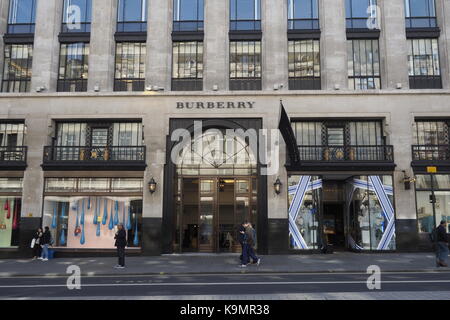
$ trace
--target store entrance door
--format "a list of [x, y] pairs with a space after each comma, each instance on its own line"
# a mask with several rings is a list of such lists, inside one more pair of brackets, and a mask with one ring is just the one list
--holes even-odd
[[256, 224], [256, 189], [256, 183], [252, 183], [252, 178], [222, 177], [203, 177], [199, 178], [182, 178], [182, 213], [179, 217], [181, 227], [179, 231], [182, 241], [181, 252], [200, 252], [204, 253], [221, 252], [238, 252], [239, 248], [237, 230], [240, 223], [247, 219]]

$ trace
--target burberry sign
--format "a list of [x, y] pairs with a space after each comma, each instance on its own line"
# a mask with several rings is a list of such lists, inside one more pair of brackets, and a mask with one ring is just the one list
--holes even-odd
[[250, 101], [240, 101], [238, 102], [176, 102], [176, 109], [253, 109], [256, 102]]

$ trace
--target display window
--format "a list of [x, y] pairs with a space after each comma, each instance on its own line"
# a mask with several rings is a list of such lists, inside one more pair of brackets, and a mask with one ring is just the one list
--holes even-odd
[[[114, 237], [117, 231], [118, 224], [122, 224], [127, 232], [127, 247], [141, 248], [142, 230], [142, 179], [88, 178], [52, 178], [46, 180], [46, 193], [44, 199], [43, 227], [49, 226], [52, 236], [54, 247], [67, 248], [114, 249], [115, 245]], [[59, 190], [57, 186], [58, 179], [62, 182]]]
[[22, 202], [22, 178], [0, 178], [0, 248], [18, 247], [19, 241], [20, 226]]

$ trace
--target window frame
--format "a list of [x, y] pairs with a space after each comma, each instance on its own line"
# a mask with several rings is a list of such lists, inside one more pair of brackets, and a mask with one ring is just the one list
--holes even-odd
[[[36, 16], [37, 6], [37, 0], [31, 0], [32, 2], [31, 12], [30, 16], [31, 20], [27, 23], [21, 23], [13, 22], [11, 16], [13, 13], [12, 2], [17, 2], [22, 0], [9, 0], [8, 14], [7, 27], [7, 34], [33, 34], [35, 31]], [[18, 6], [15, 7], [18, 8]]]
[[[33, 44], [29, 43], [15, 43], [11, 44], [5, 44], [4, 49], [4, 61], [2, 73], [3, 74], [2, 81], [1, 92], [29, 92], [31, 88], [32, 69], [33, 59], [33, 52], [34, 48]], [[25, 50], [25, 46], [28, 54], [26, 58], [26, 64], [27, 66], [26, 70], [27, 76], [23, 77], [22, 76], [10, 78], [12, 67], [11, 69], [12, 51], [15, 48], [21, 48], [22, 53], [22, 57], [21, 59], [25, 60], [23, 57], [23, 53]], [[19, 86], [18, 90], [15, 89], [17, 84]], [[7, 54], [9, 48], [9, 59]], [[13, 85], [12, 90], [11, 89], [11, 84]], [[9, 67], [7, 71], [8, 65]]]
[[[58, 75], [58, 79], [57, 92], [87, 92], [87, 83], [89, 75], [89, 58], [90, 44], [87, 42], [74, 42], [72, 43], [61, 43], [60, 46], [59, 62]], [[80, 77], [67, 77], [68, 65], [70, 55], [68, 53], [69, 46], [74, 46], [78, 46], [75, 49], [77, 52], [76, 56], [81, 56], [81, 67], [82, 69]], [[66, 54], [63, 56], [63, 47], [65, 47]], [[63, 67], [64, 69], [64, 74], [61, 73]], [[85, 72], [86, 77], [82, 77]], [[81, 50], [81, 54], [77, 54], [80, 52]]]
[[66, 20], [67, 18], [67, 9], [71, 0], [64, 0], [63, 7], [61, 32], [64, 33], [90, 33], [91, 29], [92, 17], [92, 0], [82, 0], [85, 2], [84, 15], [86, 17], [85, 21], [80, 21], [80, 29], [71, 29], [67, 27], [68, 24]]
[[[348, 74], [349, 88], [351, 88], [351, 83], [353, 83], [353, 90], [378, 90], [382, 88], [381, 81], [381, 71], [380, 48], [378, 39], [348, 39], [347, 42]], [[355, 55], [359, 51], [359, 75], [355, 75], [358, 73], [354, 66], [358, 64], [355, 62]], [[364, 49], [364, 55], [362, 55], [361, 42], [365, 42]], [[359, 43], [359, 49], [355, 51], [355, 43]], [[370, 79], [374, 85], [374, 87], [369, 87], [369, 83]], [[371, 57], [371, 63], [367, 63], [367, 57]], [[367, 43], [371, 42], [370, 50], [368, 50]], [[357, 79], [365, 81], [357, 84]], [[375, 52], [374, 42], [377, 44]], [[366, 75], [362, 75], [364, 68]], [[366, 62], [363, 66], [363, 58]], [[374, 55], [376, 51], [378, 55]], [[369, 74], [369, 70], [373, 71]], [[350, 43], [351, 45], [351, 53], [350, 50]], [[368, 84], [365, 87], [364, 83]], [[376, 68], [377, 64], [379, 68]]]
[[197, 19], [191, 20], [185, 20], [180, 18], [180, 13], [182, 10], [181, 2], [185, 0], [173, 0], [173, 31], [176, 32], [191, 31], [196, 32], [204, 30], [204, 0], [195, 0], [197, 4]]
[[[435, 0], [422, 0], [427, 2], [426, 4], [428, 11], [430, 14], [429, 16], [412, 16], [411, 13], [411, 0], [405, 0], [404, 5], [405, 3], [405, 21], [406, 27], [407, 29], [420, 28], [436, 28], [438, 27], [437, 22], [437, 15], [436, 4]], [[414, 22], [416, 20], [428, 20], [428, 24], [427, 26], [421, 25], [415, 25]], [[434, 11], [434, 15], [431, 15], [431, 10], [432, 11]]]
[[[238, 19], [239, 5], [239, 0], [229, 0], [230, 24], [230, 31], [261, 31], [261, 0], [251, 0], [254, 2], [253, 11], [253, 19]], [[234, 6], [234, 11], [233, 9]]]
[[[125, 18], [121, 19], [121, 15], [125, 17], [126, 7], [125, 3], [129, 0], [118, 0], [117, 15], [117, 27], [116, 32], [147, 32], [148, 10], [148, 0], [141, 0], [141, 10], [140, 14], [141, 16], [140, 20], [133, 21], [129, 20], [125, 20]], [[121, 3], [123, 3], [123, 7], [122, 9]]]
[[[288, 30], [320, 30], [320, 13], [319, 0], [288, 0]], [[309, 1], [311, 6], [311, 17], [307, 18], [295, 18], [295, 14], [297, 10], [296, 5], [297, 1]], [[309, 23], [311, 27], [299, 27], [296, 25], [300, 24], [303, 25]], [[315, 8], [318, 12], [313, 12]], [[317, 17], [314, 15], [317, 14]]]
[[[346, 18], [346, 28], [349, 29], [368, 29], [367, 24], [368, 19], [376, 19], [378, 25], [379, 21], [379, 17], [377, 15], [373, 16], [372, 15], [372, 11], [365, 16], [364, 17], [360, 16], [355, 16], [353, 13], [354, 9], [353, 5], [354, 1], [362, 1], [360, 0], [346, 0], [345, 2]], [[377, 0], [367, 0], [369, 3], [369, 7], [368, 5], [367, 9], [371, 6], [376, 6], [378, 5]], [[366, 22], [363, 26], [359, 24], [359, 21], [364, 21], [362, 20], [366, 21]], [[347, 15], [348, 11], [350, 11], [350, 16]], [[350, 4], [350, 7], [347, 6]]]
[[[312, 89], [317, 90], [321, 90], [321, 63], [320, 40], [316, 39], [299, 39], [297, 40], [288, 40], [288, 66], [289, 88], [291, 90]], [[312, 68], [313, 74], [314, 75], [298, 76], [296, 75], [301, 72], [301, 70], [297, 70], [296, 65], [302, 61], [296, 61], [296, 57], [303, 54], [307, 55], [312, 54], [313, 56], [313, 64]], [[307, 48], [310, 43], [312, 46], [312, 51], [302, 51], [301, 49], [305, 47]], [[292, 63], [295, 69], [291, 70], [291, 67]], [[312, 88], [308, 87], [310, 82], [312, 84]], [[298, 48], [300, 48], [300, 52], [295, 51]], [[293, 55], [293, 61], [289, 58]], [[294, 76], [290, 76], [292, 72], [294, 72]], [[291, 48], [295, 49], [291, 52]], [[316, 67], [318, 67], [318, 71], [316, 71]]]
[[[114, 91], [144, 91], [146, 75], [146, 65], [147, 51], [146, 42], [135, 42], [132, 41], [128, 42], [116, 42], [115, 55], [115, 64], [114, 83]], [[124, 49], [123, 47], [126, 43], [129, 46], [127, 50], [132, 46], [136, 49], [137, 44], [139, 48], [139, 53], [135, 53], [134, 56], [133, 63], [125, 63], [126, 59], [125, 57], [127, 53], [124, 53]], [[124, 64], [128, 65], [125, 69], [128, 70], [129, 66], [133, 66], [134, 72], [136, 75], [136, 71], [134, 68], [136, 65], [136, 57], [138, 57], [138, 77], [118, 77], [118, 71], [122, 76], [124, 72]], [[119, 47], [121, 47], [121, 54], [119, 55], [118, 52]], [[119, 62], [118, 60], [119, 56], [122, 60]], [[119, 65], [121, 66], [119, 72], [118, 69]]]

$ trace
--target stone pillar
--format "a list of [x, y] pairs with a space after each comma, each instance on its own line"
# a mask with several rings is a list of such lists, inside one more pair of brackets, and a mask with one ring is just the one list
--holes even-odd
[[322, 69], [321, 73], [322, 81], [322, 89], [327, 90], [334, 90], [336, 85], [341, 89], [346, 89], [348, 86], [347, 47], [346, 40], [345, 0], [324, 0], [319, 2], [320, 8], [321, 42], [321, 63]]
[[439, 45], [441, 68], [441, 74], [443, 86], [444, 89], [450, 89], [450, 5], [449, 1], [440, 0], [436, 0], [436, 7], [438, 22], [439, 27], [441, 28], [441, 35], [439, 39]]
[[91, 31], [91, 35], [89, 61], [88, 91], [93, 91], [97, 85], [100, 91], [113, 91], [115, 64], [115, 45], [114, 34], [116, 29], [117, 13], [117, 0], [103, 0], [101, 1], [93, 1]]
[[[287, 171], [285, 167], [287, 154], [285, 142], [278, 129], [279, 119], [279, 112], [272, 112], [270, 118], [264, 120], [264, 128], [269, 130], [268, 135], [271, 136], [271, 130], [278, 133], [279, 145], [276, 147], [271, 139], [270, 144], [265, 144], [269, 147], [267, 152], [275, 152], [278, 163], [268, 169], [267, 182], [267, 199], [268, 221], [268, 254], [281, 254], [286, 253], [289, 246], [289, 239], [288, 234], [289, 230], [288, 223], [288, 182]], [[282, 185], [280, 194], [275, 194], [274, 185], [278, 177], [281, 181]], [[278, 105], [279, 101], [274, 101], [273, 106]], [[285, 108], [289, 109], [286, 103]], [[260, 148], [264, 146], [260, 144]]]
[[1, 82], [3, 78], [4, 55], [4, 43], [3, 36], [7, 31], [8, 10], [9, 6], [9, 1], [7, 0], [0, 0], [0, 89], [1, 87]]
[[403, 89], [409, 89], [408, 65], [407, 58], [408, 51], [405, 27], [405, 11], [404, 0], [390, 0], [381, 2], [381, 19], [380, 52], [382, 89], [396, 89], [398, 83], [401, 84]]
[[22, 207], [20, 229], [20, 251], [29, 256], [29, 246], [33, 232], [40, 226], [41, 222], [43, 203], [43, 191], [44, 181], [43, 172], [41, 166], [44, 147], [48, 142], [50, 121], [45, 114], [40, 116], [36, 113], [30, 113], [25, 122], [27, 128], [24, 140], [24, 145], [28, 147], [27, 158], [27, 167], [24, 173], [23, 184], [22, 203]]
[[170, 91], [171, 87], [172, 55], [172, 47], [171, 34], [173, 17], [172, 19], [172, 1], [148, 1], [148, 19], [147, 44], [146, 85], [156, 86], [160, 88], [164, 88], [165, 91]]
[[[388, 144], [394, 145], [394, 158], [396, 165], [393, 178], [394, 180], [396, 220], [396, 235], [397, 249], [402, 251], [412, 249], [417, 249], [417, 227], [414, 183], [411, 183], [411, 190], [406, 190], [403, 181], [404, 175], [402, 171], [406, 170], [406, 175], [412, 178], [414, 174], [411, 168], [412, 154], [410, 145], [414, 144], [413, 139], [413, 128], [414, 118], [411, 114], [407, 119], [401, 110], [393, 110], [392, 119], [387, 119], [387, 134], [389, 138]], [[395, 126], [391, 125], [395, 122]]]
[[281, 90], [288, 90], [288, 44], [286, 39], [287, 35], [287, 1], [280, 1], [264, 0], [262, 3], [262, 29], [263, 33], [262, 50], [262, 69], [263, 67], [262, 84], [263, 90], [268, 90], [273, 91], [275, 86], [283, 85]]
[[59, 51], [60, 47], [58, 37], [61, 28], [63, 1], [57, 0], [47, 0], [43, 1], [37, 1], [36, 22], [33, 53], [32, 73], [31, 86], [31, 92], [35, 91], [37, 87], [45, 87], [45, 92], [55, 92], [57, 85], [59, 57]]
[[229, 26], [229, 1], [219, 0], [207, 0], [205, 3], [205, 27], [204, 50], [204, 91], [211, 91], [216, 84], [221, 92], [229, 89], [229, 42], [228, 38]]
[[[161, 254], [162, 235], [161, 231], [162, 227], [164, 183], [164, 171], [166, 143], [166, 136], [168, 129], [168, 125], [167, 120], [163, 114], [159, 115], [149, 114], [144, 117], [144, 135], [147, 148], [147, 168], [144, 175], [143, 217], [143, 246], [142, 250], [144, 255], [157, 255]], [[148, 189], [148, 184], [153, 177], [157, 185], [156, 192], [152, 195]]]

